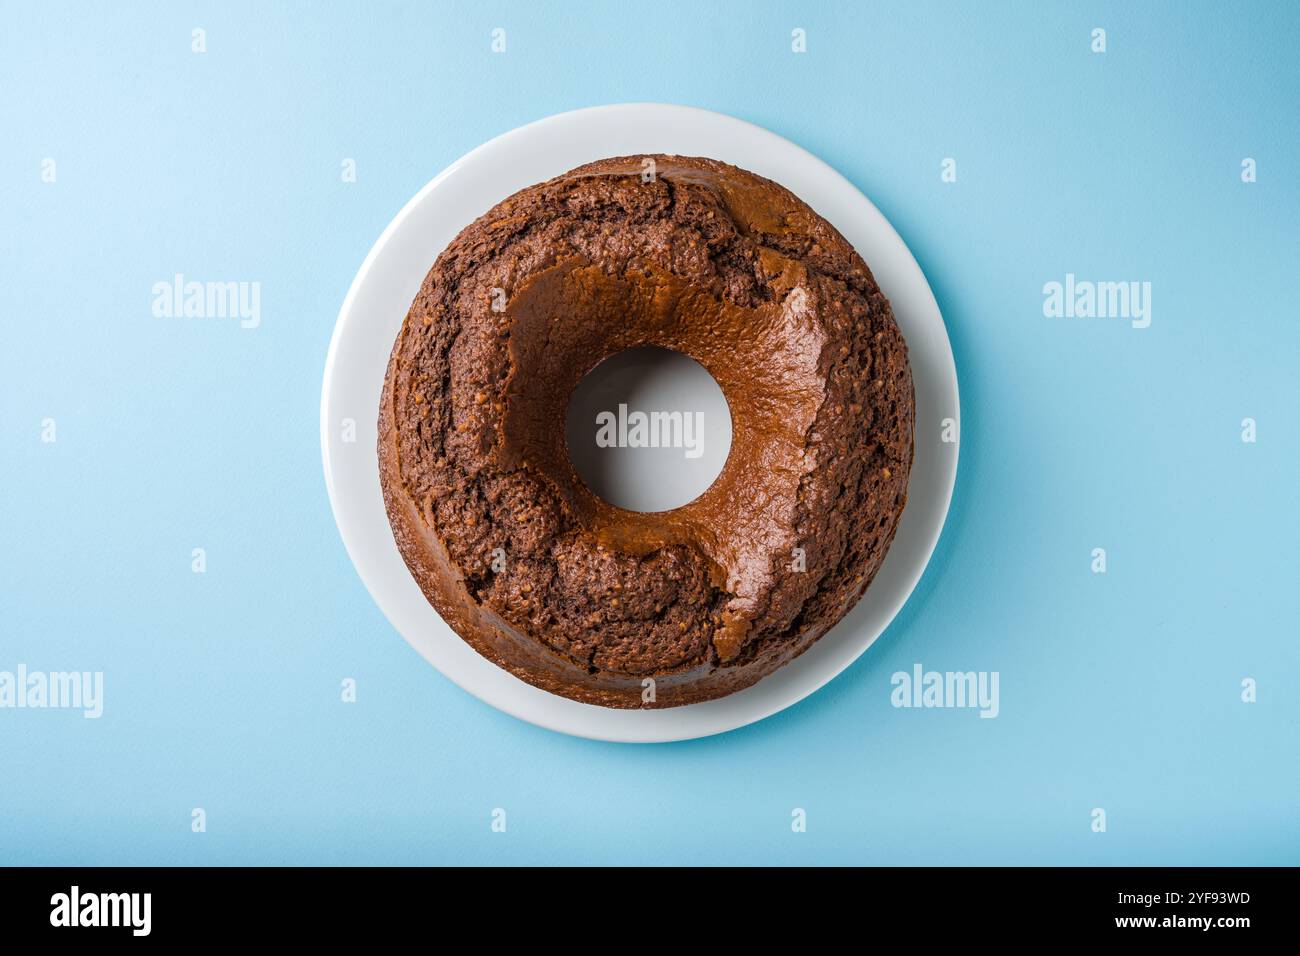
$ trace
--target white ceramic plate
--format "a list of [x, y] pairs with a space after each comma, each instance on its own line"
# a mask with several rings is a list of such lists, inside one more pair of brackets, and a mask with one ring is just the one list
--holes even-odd
[[[931, 556], [947, 513], [957, 469], [957, 444], [940, 441], [943, 418], [959, 423], [958, 387], [951, 348], [936, 301], [916, 261], [884, 216], [848, 181], [814, 155], [767, 130], [726, 115], [676, 105], [630, 104], [584, 109], [549, 117], [506, 133], [470, 152], [428, 183], [397, 215], [367, 255], [342, 305], [328, 353], [322, 392], [321, 437], [326, 484], [340, 534], [363, 582], [393, 625], [420, 654], [462, 688], [509, 714], [555, 731], [608, 741], [657, 742], [695, 738], [727, 731], [767, 717], [801, 700], [840, 673], [871, 645], [907, 600]], [[412, 300], [437, 255], [464, 226], [515, 191], [602, 157], [652, 153], [707, 156], [749, 169], [786, 186], [839, 229], [864, 257], [893, 307], [909, 347], [916, 391], [916, 445], [908, 503], [886, 561], [865, 595], [849, 615], [798, 659], [746, 690], [721, 699], [670, 709], [635, 711], [608, 709], [572, 701], [535, 688], [478, 656], [431, 608], [406, 568], [392, 536], [382, 500], [376, 453], [376, 416], [389, 352]]]

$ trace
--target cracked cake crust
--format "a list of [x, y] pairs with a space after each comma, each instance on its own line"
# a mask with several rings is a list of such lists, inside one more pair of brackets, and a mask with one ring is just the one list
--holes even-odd
[[[573, 699], [612, 707], [664, 707], [721, 697], [751, 684], [806, 650], [855, 604], [881, 565], [904, 507], [913, 446], [914, 398], [905, 342], [866, 264], [836, 230], [781, 185], [714, 160], [660, 155], [604, 159], [516, 193], [464, 229], [437, 258], [415, 299], [392, 351], [381, 400], [378, 450], [385, 503], [398, 547], [425, 595], [455, 631], [479, 653], [529, 683]], [[696, 359], [718, 381], [732, 411], [733, 443], [722, 473], [702, 496], [679, 509], [654, 513], [627, 512], [594, 496], [576, 476], [564, 445], [564, 417], [573, 388], [600, 360], [648, 344], [673, 349]]]

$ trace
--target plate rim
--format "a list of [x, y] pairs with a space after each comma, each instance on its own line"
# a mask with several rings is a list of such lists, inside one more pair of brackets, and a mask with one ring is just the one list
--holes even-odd
[[[918, 261], [890, 221], [858, 187], [818, 156], [769, 129], [731, 115], [688, 105], [641, 102], [600, 105], [570, 110], [539, 118], [493, 137], [454, 160], [415, 193], [392, 218], [367, 252], [343, 299], [330, 337], [321, 388], [320, 429], [323, 472], [332, 515], [348, 557], [370, 596], [389, 623], [417, 653], [456, 686], [486, 704], [519, 719], [558, 733], [606, 742], [647, 743], [689, 740], [725, 733], [770, 717], [811, 696], [859, 660], [891, 625], [912, 596], [931, 561], [947, 522], [955, 489], [960, 455], [960, 388], [950, 338], [934, 293]], [[342, 514], [331, 442], [331, 398], [336, 387], [342, 342], [367, 279], [405, 223], [439, 188], [457, 173], [510, 143], [563, 124], [589, 120], [597, 124], [635, 115], [642, 124], [688, 117], [696, 121], [730, 126], [763, 140], [855, 194], [863, 205], [857, 216], [874, 213], [876, 227], [883, 226], [904, 255], [901, 264], [909, 267], [937, 322], [934, 332], [941, 332], [940, 369], [952, 398], [957, 434], [943, 479], [939, 517], [925, 535], [913, 567], [905, 577], [885, 618], [852, 654], [826, 668], [801, 687], [772, 704], [753, 706], [750, 713], [709, 723], [702, 729], [689, 729], [691, 712], [750, 694], [781, 671], [775, 672], [751, 687], [715, 701], [705, 701], [674, 708], [617, 710], [573, 701], [533, 687], [474, 653], [481, 665], [506, 676], [519, 685], [513, 700], [479, 686], [470, 686], [443, 666], [396, 621], [362, 566], [371, 561], [359, 554]], [[601, 716], [622, 728], [628, 717], [612, 718], [611, 714], [636, 715], [656, 732], [634, 734], [600, 729]], [[537, 693], [575, 708], [572, 719], [563, 719], [527, 705]], [[464, 643], [429, 604], [427, 609], [457, 643]], [[842, 628], [852, 610], [812, 647]], [[816, 210], [842, 231], [841, 225], [822, 210]], [[804, 198], [797, 187], [782, 181], [782, 185]], [[374, 469], [378, 473], [377, 455], [372, 454]], [[503, 191], [493, 203], [514, 191]]]

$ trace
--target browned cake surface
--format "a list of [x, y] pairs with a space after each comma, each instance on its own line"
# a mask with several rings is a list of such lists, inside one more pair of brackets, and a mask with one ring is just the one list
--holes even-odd
[[[450, 625], [477, 651], [528, 682], [574, 699], [619, 707], [670, 706], [722, 696], [753, 683], [809, 647], [853, 606], [878, 570], [903, 509], [912, 457], [914, 398], [906, 348], [887, 302], [861, 258], [833, 228], [787, 190], [754, 174], [708, 159], [656, 155], [654, 179], [645, 182], [642, 156], [602, 160], [514, 194], [461, 232], [436, 260], [414, 302], [392, 352], [381, 403], [379, 453], [384, 494], [396, 540], [417, 582]], [[722, 474], [700, 498], [671, 512], [634, 513], [610, 505], [589, 492], [572, 469], [564, 443], [566, 409], [574, 387], [598, 362], [625, 349], [650, 345], [676, 349], [701, 363], [719, 383], [730, 406], [734, 440]], [[655, 678], [655, 701], [643, 702], [643, 679]], [[801, 548], [805, 570], [792, 570]]]

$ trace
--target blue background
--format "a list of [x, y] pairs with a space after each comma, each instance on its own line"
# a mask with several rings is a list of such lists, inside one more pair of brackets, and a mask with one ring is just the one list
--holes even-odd
[[[0, 471], [0, 669], [103, 670], [105, 713], [0, 709], [0, 863], [483, 862], [1300, 863], [1300, 644], [1296, 632], [1298, 264], [1300, 4], [1093, 3], [653, 4], [201, 4], [73, 5], [7, 4], [0, 39]], [[444, 166], [491, 136], [557, 111], [624, 100], [679, 102], [727, 112], [773, 129], [825, 158], [868, 194], [898, 228], [930, 278], [951, 332], [965, 416], [957, 494], [940, 546], [916, 594], [874, 649], [822, 692], [770, 720], [720, 737], [670, 746], [619, 746], [566, 738], [503, 716], [445, 681], [393, 632], [358, 581], [332, 522], [320, 468], [318, 405], [324, 357], [338, 307], [367, 250], [399, 207]], [[891, 708], [889, 675], [912, 666], [1001, 672], [1001, 715]], [[151, 288], [174, 275], [262, 282], [262, 325], [152, 317]], [[1152, 324], [1044, 318], [1042, 285], [1066, 276], [1153, 283]], [[1092, 548], [1108, 549], [1108, 574], [1090, 573]], [[342, 678], [358, 680], [358, 703], [339, 703]], [[1092, 27], [1108, 30], [1108, 52], [1089, 52]], [[193, 547], [207, 548], [207, 574], [190, 573]], [[808, 53], [790, 52], [793, 27], [807, 29]], [[1258, 703], [1240, 701], [1242, 678], [1258, 680]], [[206, 28], [208, 52], [191, 53], [191, 28]], [[958, 160], [958, 182], [940, 182], [942, 158]], [[508, 832], [490, 832], [492, 808], [508, 810]], [[192, 807], [207, 810], [208, 832], [190, 832]], [[1091, 832], [1091, 808], [1107, 809], [1108, 832]], [[1240, 181], [1245, 156], [1258, 160], [1258, 183]], [[495, 26], [507, 29], [507, 53], [488, 49]], [[1244, 417], [1258, 420], [1258, 443], [1241, 442]], [[808, 811], [807, 833], [790, 831], [793, 807]], [[39, 441], [45, 417], [57, 419], [57, 443]], [[341, 182], [343, 158], [356, 158], [358, 182]], [[44, 158], [57, 160], [57, 183], [40, 181]]]

